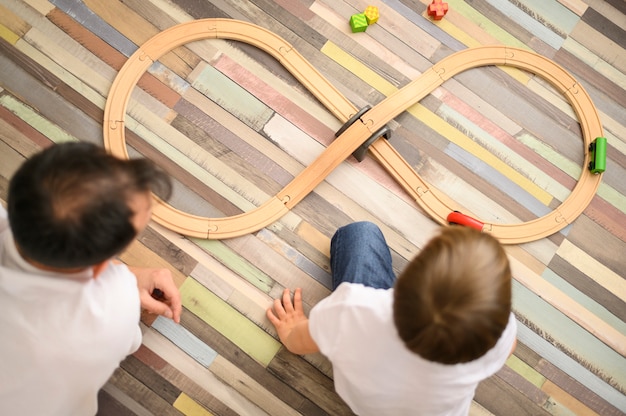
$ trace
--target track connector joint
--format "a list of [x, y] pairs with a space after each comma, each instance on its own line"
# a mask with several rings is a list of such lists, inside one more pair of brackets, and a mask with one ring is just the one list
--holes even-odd
[[[352, 154], [360, 163], [364, 159], [370, 145], [381, 136], [388, 140], [392, 130], [386, 125], [377, 130], [364, 141]], [[372, 108], [370, 105], [366, 105], [349, 119], [335, 134], [335, 137], [339, 137], [345, 131], [363, 115]]]

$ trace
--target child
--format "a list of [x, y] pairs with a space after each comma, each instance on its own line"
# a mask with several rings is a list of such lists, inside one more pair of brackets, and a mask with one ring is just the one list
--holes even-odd
[[336, 391], [357, 415], [387, 415], [467, 415], [478, 383], [498, 372], [514, 349], [516, 342], [516, 321], [511, 312], [511, 273], [507, 257], [501, 245], [491, 236], [470, 228], [460, 227], [445, 228], [425, 246], [396, 280], [392, 268], [390, 252], [379, 228], [372, 223], [360, 222], [340, 228], [331, 240], [331, 265], [333, 276], [333, 293], [313, 307], [308, 320], [303, 312], [301, 290], [296, 288], [292, 304], [288, 288], [284, 291], [282, 301], [277, 299], [267, 313], [284, 345], [295, 354], [306, 354], [321, 351], [332, 364]]
[[[97, 394], [124, 358], [135, 351], [142, 342], [139, 324], [140, 306], [179, 321], [181, 310], [180, 295], [168, 270], [131, 268], [109, 261], [124, 250], [147, 225], [151, 214], [152, 190], [168, 196], [171, 189], [169, 178], [148, 160], [119, 160], [94, 145], [83, 143], [67, 143], [50, 147], [25, 162], [10, 180], [8, 194], [8, 214], [0, 205], [0, 304], [3, 308], [0, 323], [0, 415], [95, 415], [97, 410]], [[156, 288], [165, 295], [165, 302], [158, 302], [150, 296]]]

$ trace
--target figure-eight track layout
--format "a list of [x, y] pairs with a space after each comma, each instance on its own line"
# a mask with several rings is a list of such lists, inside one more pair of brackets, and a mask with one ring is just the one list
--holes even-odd
[[[176, 25], [156, 35], [139, 48], [127, 61], [113, 82], [105, 108], [104, 121], [104, 142], [107, 149], [117, 157], [128, 158], [125, 137], [124, 119], [131, 92], [142, 75], [153, 63], [166, 53], [177, 47], [193, 41], [214, 38], [235, 40], [253, 45], [273, 56], [307, 88], [330, 112], [345, 124], [337, 133], [336, 138], [313, 163], [308, 166], [276, 195], [255, 209], [239, 215], [223, 218], [207, 218], [187, 214], [158, 199], [152, 217], [160, 224], [182, 234], [198, 238], [221, 239], [239, 236], [256, 231], [279, 219], [316, 187], [331, 171], [353, 153], [360, 161], [367, 151], [380, 163], [433, 219], [442, 224], [455, 222], [479, 228], [493, 235], [505, 244], [516, 244], [540, 239], [559, 231], [578, 217], [591, 201], [599, 185], [604, 167], [606, 144], [598, 114], [588, 94], [569, 73], [549, 59], [525, 50], [500, 45], [470, 48], [450, 55], [431, 67], [416, 79], [372, 108], [367, 107], [359, 111], [305, 59], [283, 39], [267, 30], [249, 23], [230, 19], [202, 19]], [[386, 123], [420, 100], [445, 81], [464, 70], [489, 65], [509, 66], [519, 68], [543, 77], [567, 98], [580, 122], [585, 151], [584, 168], [576, 185], [568, 197], [551, 213], [531, 221], [508, 225], [484, 223], [460, 213], [460, 208], [440, 191], [428, 185], [387, 141], [378, 139], [389, 135]]]
[[[525, 50], [503, 46], [489, 46], [466, 49], [446, 57], [413, 81], [372, 108], [367, 107], [359, 111], [286, 41], [269, 31], [250, 23], [228, 19], [202, 19], [173, 26], [150, 39], [129, 58], [113, 82], [105, 108], [103, 132], [105, 146], [113, 155], [128, 159], [125, 136], [124, 119], [131, 92], [144, 72], [157, 60], [172, 49], [194, 41], [213, 38], [236, 40], [253, 45], [273, 56], [290, 72], [334, 115], [345, 124], [337, 133], [336, 138], [316, 159], [269, 201], [246, 213], [226, 218], [206, 218], [186, 214], [157, 198], [152, 217], [161, 225], [181, 234], [199, 238], [222, 239], [239, 236], [256, 231], [276, 221], [306, 196], [336, 167], [352, 154], [360, 161], [368, 151], [382, 165], [432, 218], [442, 224], [455, 222], [481, 229], [492, 234], [505, 244], [516, 244], [540, 239], [559, 231], [579, 216], [591, 201], [601, 181], [601, 173], [605, 170], [606, 144], [598, 114], [587, 93], [570, 74], [549, 59]], [[420, 100], [445, 81], [464, 70], [489, 65], [513, 66], [543, 77], [567, 98], [580, 122], [585, 150], [584, 167], [579, 180], [567, 199], [551, 213], [529, 222], [507, 225], [483, 223], [461, 213], [454, 202], [420, 178], [414, 170], [382, 136], [389, 137], [386, 123]], [[543, 279], [518, 267], [516, 279], [596, 336], [620, 354], [626, 357], [626, 338], [615, 329]]]

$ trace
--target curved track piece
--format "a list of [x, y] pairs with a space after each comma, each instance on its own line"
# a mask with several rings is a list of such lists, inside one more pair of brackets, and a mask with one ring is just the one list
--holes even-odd
[[[456, 74], [471, 68], [490, 65], [513, 66], [536, 74], [547, 80], [568, 99], [580, 121], [585, 149], [589, 148], [592, 138], [603, 136], [601, 124], [596, 110], [587, 93], [568, 72], [549, 59], [525, 50], [503, 46], [484, 46], [461, 51], [444, 58], [416, 79], [372, 108], [361, 114], [355, 122], [346, 127], [312, 164], [307, 167], [275, 196], [257, 208], [239, 215], [225, 218], [208, 218], [195, 216], [182, 212], [159, 200], [153, 215], [157, 222], [179, 233], [200, 238], [219, 239], [234, 237], [259, 230], [277, 220], [315, 188], [327, 175], [389, 121]], [[125, 140], [124, 119], [131, 92], [139, 79], [152, 63], [174, 48], [193, 41], [210, 38], [232, 39], [253, 45], [273, 56], [290, 72], [331, 112], [344, 123], [359, 111], [305, 59], [284, 40], [266, 29], [249, 23], [230, 19], [202, 19], [173, 26], [150, 39], [130, 57], [113, 82], [105, 108], [104, 123], [104, 142], [108, 150], [119, 157], [128, 158]], [[545, 216], [525, 223], [506, 225], [484, 223], [483, 231], [491, 233], [506, 245], [536, 240], [557, 232], [575, 219], [591, 201], [601, 180], [601, 175], [594, 175], [588, 169], [584, 169], [572, 193], [557, 209]], [[454, 202], [425, 182], [386, 140], [375, 140], [369, 148], [370, 152], [429, 215], [441, 224], [447, 224], [447, 215], [459, 209]], [[584, 166], [589, 164], [589, 151], [586, 150]]]

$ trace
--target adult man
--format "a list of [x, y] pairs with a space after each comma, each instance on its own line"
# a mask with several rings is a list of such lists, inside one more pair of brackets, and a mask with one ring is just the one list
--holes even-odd
[[[0, 319], [0, 415], [94, 415], [97, 410], [97, 394], [123, 359], [137, 349], [142, 341], [138, 321], [141, 307], [179, 322], [181, 310], [180, 295], [168, 270], [130, 268], [111, 260], [125, 249], [147, 225], [151, 217], [152, 191], [168, 196], [171, 190], [169, 178], [146, 159], [122, 160], [113, 157], [97, 146], [85, 143], [67, 143], [50, 147], [35, 155], [21, 166], [10, 181], [8, 193], [8, 215], [0, 206], [0, 305], [4, 306]], [[162, 303], [151, 297], [158, 288], [166, 300]]]

